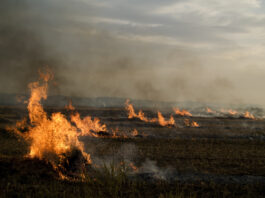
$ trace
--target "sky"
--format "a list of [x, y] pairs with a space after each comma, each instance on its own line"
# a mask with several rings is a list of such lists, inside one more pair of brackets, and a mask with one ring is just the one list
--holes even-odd
[[265, 82], [265, 2], [261, 0], [179, 0], [175, 1], [169, 0], [160, 1], [156, 0], [49, 0], [1, 0], [0, 8], [0, 92], [7, 93], [22, 93], [27, 92], [27, 84], [36, 78], [38, 68], [47, 65], [53, 69], [56, 77], [51, 93], [74, 96], [95, 97], [103, 96], [170, 101], [184, 101], [265, 105], [263, 86]]

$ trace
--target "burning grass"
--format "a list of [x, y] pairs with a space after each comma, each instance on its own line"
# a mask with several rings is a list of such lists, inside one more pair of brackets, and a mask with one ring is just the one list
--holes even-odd
[[138, 115], [137, 112], [136, 114], [133, 106], [132, 103], [131, 105], [129, 100], [127, 100], [125, 104], [125, 109], [127, 110], [128, 114], [128, 119], [131, 119], [136, 118], [144, 122], [149, 123], [157, 123], [161, 126], [166, 127], [171, 127], [176, 125], [175, 122], [175, 121], [172, 115], [170, 116], [169, 120], [166, 120], [160, 111], [157, 112], [157, 118], [147, 118], [144, 114], [142, 110], [139, 110]]
[[[66, 178], [66, 174], [75, 170], [74, 172], [79, 174], [79, 176], [83, 176], [83, 172], [85, 168], [86, 164], [92, 164], [90, 154], [85, 152], [83, 143], [79, 141], [79, 136], [88, 136], [99, 137], [98, 133], [102, 131], [106, 131], [106, 125], [101, 125], [98, 118], [93, 119], [89, 116], [81, 119], [79, 114], [77, 112], [71, 115], [71, 120], [75, 125], [68, 121], [65, 116], [61, 112], [53, 113], [49, 117], [40, 103], [42, 99], [47, 99], [48, 81], [54, 77], [48, 69], [47, 73], [40, 72], [40, 80], [29, 84], [29, 86], [31, 93], [27, 108], [29, 113], [29, 125], [24, 118], [21, 122], [17, 122], [16, 127], [12, 129], [31, 144], [27, 156], [31, 158], [36, 158], [45, 160], [53, 165], [54, 169], [58, 171], [61, 174], [62, 178]], [[27, 130], [24, 133], [19, 130], [23, 128]], [[76, 165], [73, 163], [79, 163]], [[71, 106], [73, 111], [72, 104]], [[76, 168], [72, 167], [76, 166]]]
[[[188, 133], [199, 129], [200, 134], [205, 133], [213, 125], [221, 120], [214, 118], [201, 118], [195, 117], [186, 110], [175, 109], [175, 118], [171, 115], [169, 119], [165, 119], [161, 112], [157, 111], [157, 117], [153, 118], [146, 117], [142, 110], [136, 113], [132, 104], [127, 101], [125, 106], [129, 116], [123, 122], [136, 118], [138, 122], [145, 123], [149, 128], [140, 128], [131, 121], [128, 132], [124, 133], [123, 123], [119, 123], [119, 128], [111, 126], [111, 123], [103, 124], [99, 118], [90, 116], [81, 116], [71, 103], [66, 107], [68, 115], [55, 111], [47, 114], [40, 101], [47, 99], [48, 83], [54, 76], [49, 72], [40, 74], [40, 80], [29, 85], [31, 96], [27, 104], [28, 116], [17, 123], [15, 128], [11, 128], [17, 133], [8, 133], [3, 129], [0, 138], [1, 145], [0, 152], [0, 166], [1, 170], [0, 189], [4, 197], [12, 197], [20, 195], [30, 197], [42, 196], [59, 197], [188, 197], [202, 197], [227, 196], [234, 197], [248, 194], [257, 197], [264, 195], [265, 184], [263, 180], [265, 176], [264, 161], [265, 146], [263, 140], [233, 139], [208, 139], [180, 138], [171, 133], [179, 134], [181, 129]], [[262, 120], [256, 120], [252, 113], [247, 112], [243, 116], [249, 119], [226, 120], [216, 127], [220, 128], [224, 122], [231, 122], [231, 127], [240, 126], [242, 121], [261, 125], [258, 129], [262, 136], [264, 129]], [[158, 133], [146, 137], [145, 132], [149, 132], [154, 127]], [[216, 115], [216, 111], [208, 109], [209, 114]], [[181, 122], [184, 127], [177, 126]], [[236, 188], [240, 193], [234, 193]], [[156, 127], [149, 124], [156, 123]], [[232, 115], [234, 112], [226, 111]], [[198, 123], [203, 123], [202, 128]]]
[[[54, 197], [166, 197], [170, 196], [175, 197], [221, 197], [229, 195], [229, 197], [262, 197], [264, 192], [264, 184], [260, 183], [239, 184], [245, 182], [243, 175], [265, 176], [264, 163], [265, 165], [264, 156], [265, 150], [264, 143], [260, 141], [238, 140], [212, 140], [156, 139], [94, 139], [85, 143], [96, 149], [91, 157], [96, 156], [102, 159], [108, 156], [113, 160], [107, 161], [99, 169], [93, 169], [84, 172], [85, 179], [72, 181], [63, 180], [54, 169], [52, 165], [36, 158], [23, 158], [28, 149], [28, 144], [22, 139], [4, 131], [1, 134], [0, 163], [1, 174], [0, 183], [1, 197], [39, 197], [43, 196]], [[146, 158], [150, 159], [157, 162], [157, 167], [161, 170], [167, 170], [167, 167], [173, 167], [179, 173], [176, 177], [180, 179], [186, 174], [190, 174], [194, 181], [185, 182], [185, 180], [172, 181], [166, 180], [154, 180], [152, 174], [148, 173], [136, 174], [131, 175], [132, 168], [138, 169], [143, 165]], [[114, 160], [120, 150], [124, 152], [129, 149], [123, 146], [127, 144], [134, 144], [137, 149], [135, 155], [132, 159], [133, 164], [132, 167], [126, 159], [117, 159], [117, 164]], [[227, 176], [232, 175], [237, 177], [229, 183], [224, 184], [210, 176], [212, 175]], [[210, 180], [204, 180], [197, 175], [204, 174], [209, 175]], [[150, 163], [145, 163], [147, 169], [151, 167]], [[192, 172], [196, 174], [193, 177]]]

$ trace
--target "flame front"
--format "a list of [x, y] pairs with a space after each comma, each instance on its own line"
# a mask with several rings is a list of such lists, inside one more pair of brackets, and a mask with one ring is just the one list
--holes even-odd
[[238, 114], [239, 113], [235, 110], [229, 109], [230, 110], [221, 109], [222, 114], [223, 113], [227, 113], [231, 115], [232, 116], [234, 116]]
[[175, 121], [172, 115], [171, 115], [169, 120], [167, 121], [166, 121], [161, 112], [158, 111], [157, 116], [159, 117], [155, 118], [152, 118], [150, 119], [146, 117], [141, 109], [136, 115], [133, 105], [129, 103], [131, 101], [127, 100], [126, 99], [125, 108], [128, 113], [128, 117], [129, 119], [136, 118], [140, 119], [140, 120], [145, 122], [152, 123], [158, 122], [161, 126], [171, 126], [175, 125]]
[[192, 114], [188, 111], [184, 109], [182, 110], [181, 110], [177, 108], [173, 108], [174, 111], [176, 115], [185, 116], [190, 116], [191, 118]]
[[254, 115], [247, 111], [244, 113], [244, 117], [250, 119], [255, 119]]
[[167, 121], [166, 121], [161, 112], [158, 111], [158, 123], [162, 126], [166, 126], [175, 125], [175, 121], [172, 115], [171, 115], [169, 120]]
[[131, 101], [127, 100], [125, 104], [126, 104], [125, 107], [128, 112], [128, 117], [129, 119], [136, 118], [137, 118], [145, 122], [149, 122], [148, 118], [146, 117], [145, 116], [142, 110], [139, 111], [138, 114], [136, 114], [134, 109], [133, 105], [129, 103]]

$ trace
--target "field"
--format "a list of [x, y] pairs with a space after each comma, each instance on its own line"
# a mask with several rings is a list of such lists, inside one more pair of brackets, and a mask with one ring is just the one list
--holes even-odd
[[[265, 121], [261, 119], [247, 119], [243, 117], [224, 116], [208, 114], [190, 117], [174, 116], [177, 126], [163, 127], [155, 123], [146, 123], [138, 119], [129, 119], [125, 108], [96, 108], [80, 107], [76, 109], [82, 117], [87, 115], [100, 118], [101, 122], [107, 125], [108, 131], [97, 138], [83, 137], [81, 139], [85, 146], [86, 152], [91, 154], [92, 165], [86, 168], [85, 178], [79, 179], [62, 179], [49, 163], [38, 159], [33, 159], [25, 157], [29, 149], [29, 143], [22, 138], [5, 129], [7, 125], [13, 125], [27, 115], [26, 107], [2, 106], [0, 110], [0, 197], [265, 197]], [[68, 117], [71, 112], [62, 108], [46, 107], [45, 109], [49, 114], [60, 111]], [[189, 127], [185, 125], [185, 119], [195, 121], [201, 126], [197, 127]], [[143, 110], [148, 117], [155, 117], [157, 112], [147, 108]], [[167, 119], [172, 112], [165, 108], [162, 112]], [[111, 136], [115, 130], [116, 136]], [[135, 128], [139, 133], [134, 133]]]

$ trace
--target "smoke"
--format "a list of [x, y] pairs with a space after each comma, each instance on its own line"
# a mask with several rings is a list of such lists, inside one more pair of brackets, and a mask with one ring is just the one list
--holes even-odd
[[[2, 0], [0, 8], [0, 92], [9, 93], [25, 93], [27, 89], [27, 84], [37, 77], [38, 68], [48, 65], [54, 71], [56, 86], [49, 93], [72, 96], [95, 97], [100, 96], [119, 97], [171, 101], [179, 101], [220, 102], [235, 103], [248, 101], [242, 98], [242, 89], [236, 87], [230, 77], [231, 76], [221, 72], [212, 76], [213, 69], [207, 65], [205, 60], [198, 52], [189, 50], [182, 47], [176, 47], [135, 41], [129, 37], [121, 37], [118, 33], [122, 30], [110, 31], [116, 27], [110, 27], [89, 23], [89, 17], [93, 17], [96, 12], [96, 8], [83, 1], [75, 1], [49, 0], [45, 1], [37, 0]], [[256, 103], [260, 100], [251, 100]]]

